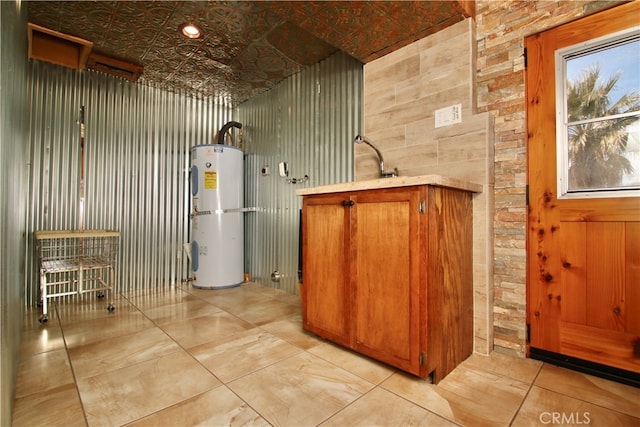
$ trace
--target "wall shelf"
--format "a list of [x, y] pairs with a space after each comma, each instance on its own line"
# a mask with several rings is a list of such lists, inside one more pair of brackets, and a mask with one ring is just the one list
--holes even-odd
[[28, 22], [28, 40], [29, 58], [36, 59], [80, 70], [85, 69], [89, 55], [93, 46], [92, 42], [76, 37], [68, 35], [43, 27]]

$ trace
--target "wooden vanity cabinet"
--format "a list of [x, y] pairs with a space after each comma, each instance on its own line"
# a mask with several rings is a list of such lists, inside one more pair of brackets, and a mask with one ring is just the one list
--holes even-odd
[[472, 261], [472, 192], [433, 185], [415, 186], [306, 195], [303, 200], [303, 328], [332, 341], [408, 372], [425, 378], [432, 375], [435, 384], [472, 353], [473, 332]]

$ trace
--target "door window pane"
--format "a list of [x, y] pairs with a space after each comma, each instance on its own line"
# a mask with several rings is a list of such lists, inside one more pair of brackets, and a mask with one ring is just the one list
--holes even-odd
[[557, 130], [559, 194], [565, 197], [596, 197], [637, 196], [640, 188], [640, 34], [637, 28], [632, 31], [602, 40], [595, 40], [558, 51], [556, 55], [556, 80], [559, 85], [558, 113]]
[[638, 128], [636, 119], [635, 132], [631, 130], [627, 119], [621, 118], [610, 120], [600, 120], [583, 124], [568, 125], [568, 192], [606, 190], [614, 188], [636, 188], [640, 187], [638, 147]]

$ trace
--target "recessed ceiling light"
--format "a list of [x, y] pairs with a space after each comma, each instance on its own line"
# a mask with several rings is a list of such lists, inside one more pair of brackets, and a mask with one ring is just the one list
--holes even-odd
[[194, 39], [199, 38], [202, 36], [202, 32], [200, 28], [193, 24], [184, 23], [186, 24], [182, 24], [179, 28], [181, 34], [188, 38]]

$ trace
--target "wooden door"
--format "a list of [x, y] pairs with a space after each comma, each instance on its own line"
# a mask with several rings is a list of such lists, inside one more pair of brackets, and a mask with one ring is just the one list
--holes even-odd
[[349, 209], [342, 204], [349, 201], [347, 194], [330, 194], [326, 195], [305, 196], [303, 200], [303, 282], [302, 286], [303, 314], [303, 325], [305, 329], [338, 343], [349, 346], [351, 342], [350, 324], [351, 309], [349, 287], [349, 267], [347, 253], [350, 238], [349, 221]]
[[611, 9], [527, 38], [525, 42], [528, 62], [527, 74], [528, 180], [529, 185], [527, 322], [530, 328], [530, 352], [550, 352], [629, 371], [640, 372], [640, 200], [636, 197], [559, 199], [557, 192], [554, 54], [556, 50], [638, 25], [640, 5], [636, 2]]
[[419, 188], [395, 188], [387, 191], [383, 190], [358, 192], [352, 197], [355, 204], [351, 207], [352, 221], [352, 279], [351, 288], [354, 292], [353, 317], [353, 349], [412, 373], [419, 374], [419, 282], [420, 278], [418, 265], [420, 245], [419, 214]]

